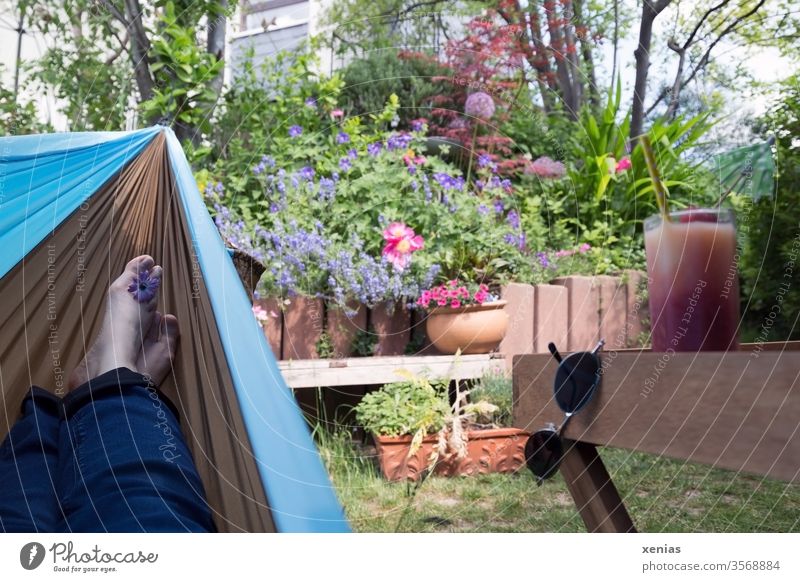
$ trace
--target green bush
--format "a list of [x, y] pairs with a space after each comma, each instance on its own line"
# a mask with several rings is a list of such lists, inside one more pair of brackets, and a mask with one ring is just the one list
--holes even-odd
[[434, 383], [422, 378], [415, 378], [408, 381], [388, 384], [376, 391], [365, 395], [356, 407], [356, 418], [365, 429], [375, 434], [394, 437], [405, 435], [432, 434], [442, 429], [449, 411], [447, 392], [447, 384], [442, 382]]
[[795, 75], [781, 85], [782, 100], [759, 121], [756, 130], [765, 137], [775, 135], [776, 143], [778, 177], [774, 197], [764, 197], [755, 202], [738, 199], [738, 221], [742, 244], [742, 250], [740, 262], [742, 311], [746, 326], [741, 339], [753, 341], [780, 341], [800, 339], [800, 327], [797, 322], [800, 309], [800, 222], [797, 215], [800, 204], [800, 150], [795, 142], [800, 132], [800, 76]]
[[395, 48], [375, 49], [363, 58], [353, 60], [340, 73], [344, 81], [338, 104], [351, 116], [382, 112], [388, 95], [396, 94], [403, 105], [398, 111], [399, 126], [408, 127], [410, 120], [421, 117], [428, 117], [430, 110], [429, 99], [441, 92], [441, 87], [431, 81], [433, 77], [444, 74], [440, 65], [435, 62], [417, 58], [402, 58]]

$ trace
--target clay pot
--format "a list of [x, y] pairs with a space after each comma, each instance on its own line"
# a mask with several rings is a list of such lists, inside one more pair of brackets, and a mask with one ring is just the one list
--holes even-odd
[[[494, 473], [513, 473], [519, 470], [525, 463], [524, 449], [529, 433], [515, 428], [497, 428], [482, 430], [467, 430], [467, 456], [462, 459], [450, 457], [439, 459], [434, 471], [434, 475], [449, 476], [464, 476]], [[373, 435], [383, 476], [389, 481], [408, 480], [418, 480], [430, 462], [431, 453], [437, 441], [437, 435], [428, 435], [414, 455], [408, 456], [412, 438], [410, 435], [398, 437], [389, 437]]]
[[392, 356], [403, 355], [410, 339], [410, 314], [404, 305], [396, 304], [391, 311], [388, 303], [382, 303], [375, 306], [370, 312], [370, 322], [374, 331], [378, 337], [375, 356]]
[[352, 348], [353, 342], [359, 332], [367, 329], [367, 309], [365, 305], [352, 302], [347, 305], [356, 313], [349, 317], [342, 308], [335, 306], [329, 306], [326, 312], [326, 330], [332, 341], [334, 352], [333, 358], [337, 359], [350, 357], [353, 352]]
[[254, 305], [260, 305], [270, 316], [262, 328], [276, 359], [280, 359], [281, 353], [283, 326], [283, 316], [280, 299], [273, 297], [268, 297], [254, 300]]
[[282, 360], [314, 359], [318, 357], [316, 345], [320, 338], [323, 328], [323, 301], [318, 298], [303, 296], [294, 296], [284, 308], [283, 319]]
[[494, 302], [457, 308], [439, 307], [432, 309], [426, 321], [426, 332], [434, 346], [443, 354], [455, 354], [460, 348], [461, 354], [480, 354], [489, 353], [497, 348], [505, 335], [509, 322], [508, 314], [504, 310], [507, 301], [496, 301]]

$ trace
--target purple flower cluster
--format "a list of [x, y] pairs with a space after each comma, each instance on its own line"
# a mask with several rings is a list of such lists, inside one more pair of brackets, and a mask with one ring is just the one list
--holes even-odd
[[515, 230], [520, 230], [520, 219], [519, 215], [515, 210], [511, 210], [507, 215], [506, 219], [511, 228]]
[[563, 163], [559, 161], [555, 161], [546, 156], [542, 156], [534, 161], [525, 169], [525, 173], [537, 175], [542, 178], [551, 179], [557, 179], [563, 177], [566, 173], [566, 169]]
[[491, 96], [484, 92], [479, 91], [468, 95], [465, 103], [464, 112], [469, 116], [484, 120], [488, 120], [494, 115], [495, 109], [495, 105]]
[[382, 142], [378, 141], [379, 142], [373, 142], [367, 145], [367, 151], [369, 155], [374, 157], [378, 155], [382, 150], [383, 146]]
[[253, 169], [253, 172], [255, 175], [259, 175], [265, 172], [267, 168], [274, 168], [276, 164], [275, 159], [269, 156], [264, 155], [259, 162]]
[[443, 172], [438, 172], [433, 174], [434, 180], [445, 190], [464, 190], [465, 182], [464, 178], [459, 176], [455, 177]]
[[206, 198], [210, 200], [218, 200], [224, 193], [224, 187], [221, 182], [217, 182], [210, 180], [206, 185], [203, 193]]
[[293, 126], [289, 127], [288, 132], [289, 137], [294, 138], [298, 137], [303, 134], [303, 129], [301, 126], [297, 125], [291, 125]]
[[387, 148], [389, 151], [400, 150], [407, 150], [412, 140], [412, 136], [408, 134], [402, 133], [393, 133], [387, 140]]
[[345, 132], [340, 131], [337, 135], [336, 140], [337, 144], [345, 144], [350, 142], [350, 135]]

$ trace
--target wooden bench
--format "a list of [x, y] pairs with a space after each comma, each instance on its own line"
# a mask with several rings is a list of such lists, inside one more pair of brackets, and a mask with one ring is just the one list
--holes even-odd
[[[626, 350], [602, 353], [603, 379], [595, 398], [571, 420], [565, 431], [565, 454], [559, 469], [589, 532], [632, 532], [637, 530], [597, 451], [597, 446], [612, 446], [745, 472], [800, 484], [800, 342], [743, 345], [738, 352], [654, 353], [644, 350]], [[532, 432], [544, 427], [548, 422], [559, 423], [564, 415], [553, 399], [553, 381], [557, 364], [549, 354], [520, 355], [513, 359], [514, 426]]]
[[404, 376], [397, 372], [404, 370], [416, 375], [425, 375], [430, 378], [449, 378], [461, 380], [478, 379], [488, 372], [501, 371], [505, 369], [505, 360], [501, 354], [471, 355], [368, 357], [333, 360], [324, 359], [279, 361], [278, 366], [288, 385], [293, 389], [304, 388], [376, 385], [405, 380]]

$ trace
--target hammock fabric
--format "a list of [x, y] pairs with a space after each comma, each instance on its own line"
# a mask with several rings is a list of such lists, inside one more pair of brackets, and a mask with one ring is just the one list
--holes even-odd
[[348, 526], [302, 416], [277, 367], [275, 359], [251, 311], [251, 304], [229, 255], [208, 214], [180, 145], [170, 128], [156, 127], [132, 132], [80, 133], [0, 138], [0, 441], [17, 418], [24, 393], [34, 384], [63, 395], [68, 377], [99, 330], [108, 286], [132, 256], [148, 253], [164, 268], [164, 280], [159, 293], [159, 310], [177, 315], [182, 333], [173, 376], [162, 387], [180, 409], [182, 426], [204, 485], [219, 531], [236, 532], [293, 531], [297, 532], [348, 531]]

